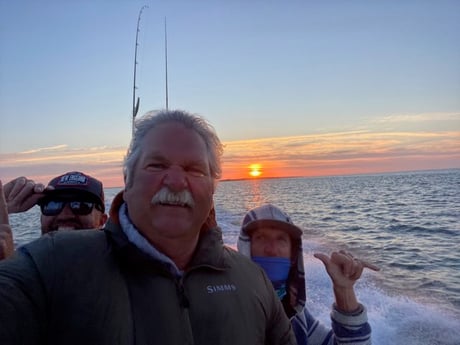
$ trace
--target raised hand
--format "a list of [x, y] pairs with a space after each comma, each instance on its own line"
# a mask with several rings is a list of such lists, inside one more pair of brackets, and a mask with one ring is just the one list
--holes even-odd
[[354, 284], [360, 277], [365, 267], [376, 271], [380, 270], [378, 267], [370, 263], [358, 259], [348, 252], [342, 251], [338, 252], [333, 252], [330, 257], [328, 255], [320, 253], [316, 253], [313, 255], [324, 263], [327, 272], [333, 283], [334, 295], [335, 293], [337, 307], [342, 310], [348, 312], [354, 311], [359, 307], [354, 290]]
[[40, 183], [36, 183], [32, 180], [30, 180], [25, 177], [19, 177], [7, 183], [3, 188], [8, 213], [18, 213], [23, 212], [28, 210], [35, 205], [40, 198], [43, 197], [43, 191], [45, 190], [45, 186]]
[[9, 223], [7, 205], [5, 198], [1, 181], [0, 182], [0, 261], [10, 256], [14, 253], [14, 245], [12, 231]]
[[378, 271], [378, 267], [365, 261], [360, 260], [356, 258], [351, 254], [342, 250], [338, 252], [333, 252], [330, 257], [325, 254], [319, 253], [315, 253], [314, 256], [323, 262], [329, 275], [333, 282], [335, 287], [340, 287], [349, 288], [353, 286], [356, 281], [360, 278], [364, 268], [368, 268], [373, 270]]

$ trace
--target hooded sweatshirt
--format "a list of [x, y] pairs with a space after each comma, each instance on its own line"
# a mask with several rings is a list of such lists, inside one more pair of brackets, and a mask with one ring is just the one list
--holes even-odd
[[[332, 307], [331, 315], [332, 329], [328, 328], [313, 317], [308, 311], [305, 305], [306, 297], [306, 288], [302, 241], [293, 241], [297, 257], [296, 264], [291, 267], [287, 283], [287, 294], [282, 300], [285, 311], [291, 322], [297, 341], [298, 345], [325, 345], [340, 344], [367, 345], [371, 344], [371, 329], [368, 322], [366, 309], [362, 304], [356, 313], [345, 313], [338, 310], [334, 304]], [[245, 229], [241, 229], [237, 244], [238, 251], [247, 257], [251, 257], [251, 239]]]

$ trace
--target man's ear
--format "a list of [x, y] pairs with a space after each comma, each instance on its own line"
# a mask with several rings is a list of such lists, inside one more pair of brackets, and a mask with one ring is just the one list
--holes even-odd
[[214, 205], [212, 205], [212, 207], [209, 213], [207, 218], [201, 228], [202, 231], [206, 229], [216, 228], [217, 227], [216, 214]]
[[101, 222], [100, 226], [98, 227], [102, 228], [104, 226], [108, 219], [108, 215], [105, 213], [103, 214], [102, 214], [100, 222]]
[[123, 189], [125, 192], [128, 186], [127, 183], [128, 178], [127, 180], [127, 174], [124, 170], [123, 179], [124, 183], [124, 187]]

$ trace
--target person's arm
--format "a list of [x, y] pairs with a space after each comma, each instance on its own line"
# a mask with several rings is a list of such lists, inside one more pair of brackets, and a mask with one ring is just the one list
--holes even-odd
[[367, 312], [364, 307], [357, 314], [343, 314], [333, 307], [331, 314], [332, 328], [326, 326], [310, 314], [305, 307], [301, 313], [297, 313], [291, 320], [292, 325], [297, 341], [298, 345], [314, 344], [341, 345], [353, 344], [360, 345], [371, 345], [371, 328], [367, 321]]
[[44, 324], [46, 321], [45, 294], [37, 271], [33, 261], [27, 252], [19, 250], [15, 252], [13, 256], [7, 260], [0, 261], [0, 342], [2, 345], [25, 344], [39, 344], [43, 343], [45, 328]]
[[[40, 320], [44, 321], [44, 317], [37, 310], [45, 310], [45, 308], [39, 308], [40, 304], [35, 297], [41, 294], [42, 289], [33, 282], [39, 281], [33, 262], [27, 254], [22, 252], [15, 255], [17, 256], [9, 260], [0, 261], [0, 344], [11, 344], [40, 343], [39, 338]], [[9, 223], [7, 207], [2, 183], [0, 182], [0, 260], [13, 255], [14, 251], [13, 239]], [[23, 330], [26, 325], [27, 332]], [[30, 341], [35, 338], [37, 341]]]
[[[0, 241], [0, 255], [7, 256], [13, 256], [8, 260], [0, 260], [0, 342], [2, 345], [17, 344], [34, 344], [42, 343], [43, 334], [42, 333], [45, 328], [42, 324], [46, 321], [45, 295], [38, 272], [34, 263], [27, 250], [20, 250], [14, 253], [13, 243], [13, 239], [8, 219], [7, 203], [5, 197], [3, 185], [0, 180], [0, 232], [4, 234], [4, 241]], [[28, 331], [23, 331], [25, 326]]]
[[321, 253], [316, 253], [313, 255], [324, 263], [326, 270], [332, 281], [335, 298], [335, 305], [338, 310], [347, 313], [353, 313], [358, 311], [362, 307], [358, 301], [354, 289], [354, 285], [359, 278], [360, 278], [364, 268], [368, 268], [373, 270], [378, 271], [378, 267], [365, 261], [354, 258], [351, 254], [344, 251], [333, 252], [330, 257]]
[[371, 344], [371, 329], [367, 317], [367, 312], [364, 306], [358, 302], [354, 289], [354, 285], [361, 276], [364, 268], [368, 268], [373, 270], [378, 271], [378, 267], [367, 262], [356, 259], [350, 254], [344, 251], [333, 252], [330, 257], [324, 254], [316, 253], [313, 255], [324, 263], [326, 270], [332, 281], [335, 300], [331, 314], [332, 326], [332, 330], [329, 330], [311, 316], [305, 308], [303, 315], [304, 322], [297, 316], [292, 321], [295, 330], [301, 328], [295, 326], [295, 322], [306, 325], [303, 328], [309, 332], [308, 343], [320, 341], [319, 343], [336, 344], [352, 344], [367, 345]]
[[327, 327], [312, 316], [305, 307], [302, 312], [297, 314], [291, 318], [291, 321], [298, 345], [315, 344], [334, 344], [333, 339], [334, 341], [333, 333], [332, 329]]
[[7, 208], [9, 214], [16, 213], [24, 212], [32, 208], [43, 195], [43, 191], [45, 190], [45, 186], [40, 183], [36, 183], [32, 180], [28, 179], [25, 177], [19, 177], [7, 183], [3, 186], [3, 190], [6, 202]]
[[14, 244], [12, 230], [9, 224], [8, 214], [24, 212], [28, 210], [36, 204], [38, 200], [42, 197], [45, 187], [42, 183], [37, 183], [24, 177], [19, 177], [2, 186], [0, 181], [1, 196], [0, 205], [0, 261], [9, 257], [14, 253]]
[[345, 345], [349, 344], [364, 345], [369, 345], [372, 343], [371, 338], [371, 328], [368, 322], [367, 311], [361, 303], [359, 309], [353, 313], [345, 313], [334, 307], [333, 308], [331, 313], [332, 327], [334, 333], [333, 337], [336, 341], [330, 344]]
[[14, 248], [13, 237], [11, 228], [9, 224], [8, 213], [6, 202], [3, 190], [2, 182], [0, 180], [0, 261], [10, 256], [14, 253]]

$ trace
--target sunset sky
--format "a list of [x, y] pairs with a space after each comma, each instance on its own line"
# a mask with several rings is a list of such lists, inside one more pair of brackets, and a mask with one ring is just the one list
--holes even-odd
[[166, 16], [168, 31], [168, 60], [169, 108], [186, 110], [204, 116], [215, 128], [225, 146], [223, 179], [295, 176], [312, 176], [453, 168], [460, 168], [460, 1], [391, 0], [387, 1], [316, 1], [302, 0], [280, 1], [254, 0], [219, 1], [215, 0], [177, 1], [95, 0], [67, 1], [0, 0], [0, 178], [4, 183], [22, 174], [45, 184], [54, 176], [72, 170], [80, 170], [99, 178], [109, 187], [123, 185], [121, 165], [131, 134], [134, 50], [137, 20], [140, 8], [147, 4], [140, 21], [136, 92], [140, 99], [139, 117], [147, 111], [165, 108], [164, 20]]

